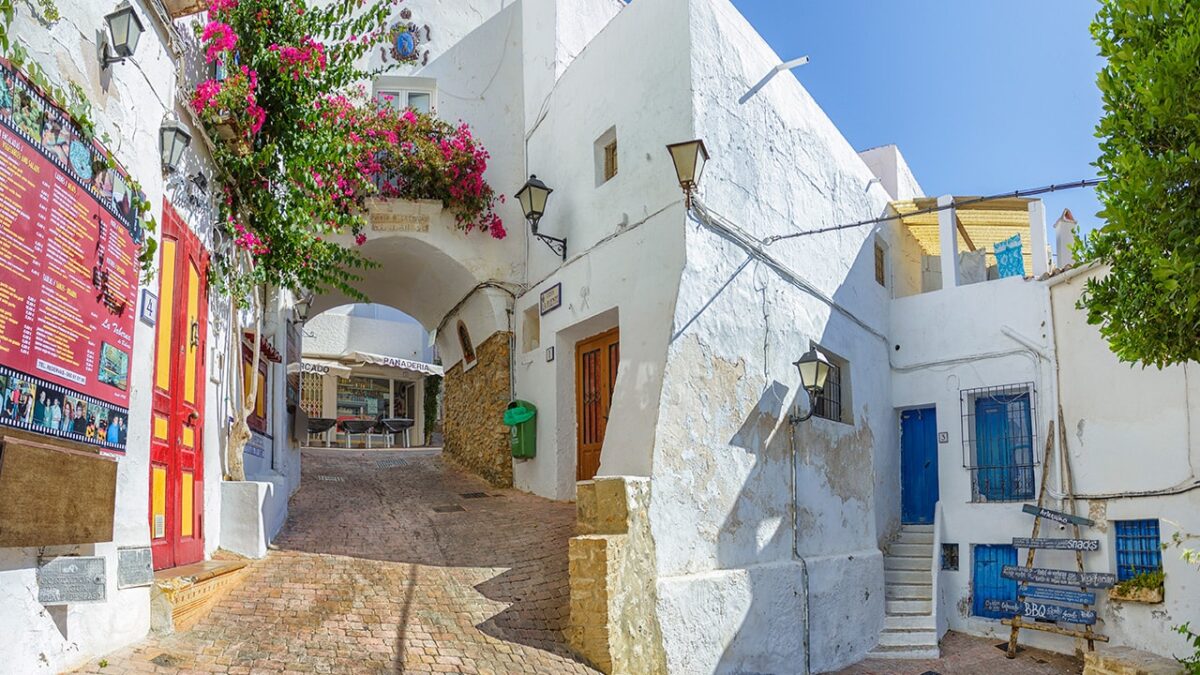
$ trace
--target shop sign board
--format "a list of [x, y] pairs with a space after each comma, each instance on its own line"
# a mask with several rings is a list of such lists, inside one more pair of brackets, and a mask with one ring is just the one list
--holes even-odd
[[110, 452], [124, 453], [128, 423], [130, 357], [137, 311], [138, 255], [142, 234], [130, 181], [102, 147], [83, 136], [71, 118], [6, 61], [0, 60], [0, 397], [0, 425], [96, 445]]
[[1014, 537], [1011, 544], [1017, 548], [1057, 550], [1093, 551], [1099, 550], [1099, 540], [1094, 540], [1055, 538], [1022, 538]]
[[1029, 567], [1021, 567], [1010, 565], [1005, 565], [1001, 572], [1002, 577], [1019, 581], [1064, 586], [1073, 586], [1085, 588], [1108, 588], [1114, 586], [1116, 582], [1116, 576], [1110, 573], [1088, 572], [1080, 572], [1069, 570]]
[[989, 600], [984, 601], [985, 608], [990, 611], [1022, 616], [1028, 618], [1085, 625], [1093, 625], [1096, 621], [1096, 613], [1093, 611], [1033, 601]]
[[1022, 588], [1019, 594], [1027, 599], [1031, 599], [1087, 605], [1096, 605], [1096, 597], [1094, 593], [1057, 588], [1029, 585]]

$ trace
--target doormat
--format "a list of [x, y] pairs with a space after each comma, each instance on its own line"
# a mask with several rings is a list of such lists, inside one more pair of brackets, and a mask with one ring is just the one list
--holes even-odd
[[473, 499], [484, 498], [492, 496], [484, 492], [473, 492], [469, 493], [460, 493], [459, 496], [465, 499]]
[[461, 512], [466, 510], [461, 505], [457, 504], [436, 506], [432, 508], [432, 511], [436, 513], [440, 513]]
[[345, 476], [322, 475], [318, 475], [317, 479], [322, 481], [341, 482], [345, 482]]
[[406, 466], [410, 463], [406, 460], [402, 459], [383, 459], [376, 462], [377, 468], [383, 469]]

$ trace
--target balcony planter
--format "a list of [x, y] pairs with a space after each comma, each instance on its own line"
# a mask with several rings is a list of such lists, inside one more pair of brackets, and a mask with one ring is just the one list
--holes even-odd
[[169, 16], [173, 19], [177, 19], [186, 16], [198, 13], [207, 9], [207, 3], [203, 0], [162, 0]]
[[234, 154], [244, 157], [250, 153], [250, 146], [236, 119], [227, 112], [223, 112], [213, 120], [213, 126], [216, 131], [218, 140], [223, 141], [233, 150]]
[[1162, 586], [1152, 587], [1135, 586], [1122, 588], [1120, 585], [1109, 590], [1109, 600], [1141, 603], [1146, 604], [1158, 604], [1164, 602], [1164, 590]]

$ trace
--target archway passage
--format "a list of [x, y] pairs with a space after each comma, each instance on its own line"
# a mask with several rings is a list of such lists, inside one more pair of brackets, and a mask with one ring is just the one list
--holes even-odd
[[311, 449], [304, 452], [302, 489], [293, 497], [287, 526], [268, 557], [249, 566], [245, 579], [189, 632], [154, 638], [106, 658], [106, 668], [94, 660], [83, 670], [96, 673], [144, 672], [154, 664], [195, 671], [234, 665], [254, 671], [282, 672], [299, 665], [314, 672], [594, 673], [571, 655], [562, 634], [568, 614], [567, 540], [574, 533], [575, 506], [492, 486], [442, 461], [434, 450], [358, 451]]
[[[501, 423], [504, 411], [512, 398], [511, 345], [513, 336], [508, 321], [513, 296], [495, 277], [512, 269], [489, 258], [479, 256], [474, 238], [442, 228], [425, 233], [391, 233], [370, 238], [360, 248], [362, 255], [379, 265], [364, 271], [356, 288], [372, 302], [392, 306], [413, 317], [435, 336], [437, 349], [445, 368], [443, 384], [443, 445], [447, 458], [501, 488], [513, 485], [513, 471], [506, 430]], [[337, 292], [314, 297], [309, 313], [315, 314], [355, 300]]]

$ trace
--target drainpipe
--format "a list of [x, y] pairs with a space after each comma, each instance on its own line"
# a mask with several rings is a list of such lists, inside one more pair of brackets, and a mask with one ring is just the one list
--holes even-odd
[[804, 655], [804, 675], [811, 675], [810, 634], [810, 605], [808, 572], [806, 559], [799, 552], [797, 490], [798, 454], [796, 444], [795, 434], [797, 423], [789, 419], [789, 433], [791, 468], [790, 477], [790, 497], [789, 508], [791, 512], [793, 543], [792, 549], [793, 559], [800, 563], [801, 571], [801, 581], [804, 593], [803, 619], [804, 623], [803, 643]]

